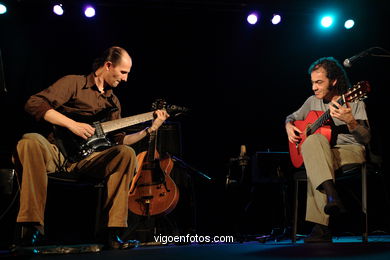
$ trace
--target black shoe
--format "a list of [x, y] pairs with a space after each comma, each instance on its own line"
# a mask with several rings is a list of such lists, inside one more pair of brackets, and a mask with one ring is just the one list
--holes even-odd
[[346, 211], [341, 200], [340, 199], [338, 195], [334, 184], [332, 180], [327, 180], [321, 184], [324, 191], [327, 196], [327, 203], [324, 208], [324, 212], [329, 215], [335, 216], [345, 212]]
[[341, 201], [342, 200], [335, 199], [331, 197], [328, 197], [328, 201], [324, 208], [324, 212], [329, 215], [334, 216], [336, 216], [346, 212], [346, 211]]
[[36, 247], [42, 245], [43, 239], [43, 235], [34, 223], [17, 223], [15, 231], [15, 236], [14, 243], [11, 245], [10, 250], [13, 251], [18, 251], [22, 249], [24, 250], [24, 249], [28, 250], [30, 248], [31, 250]]
[[140, 242], [136, 240], [127, 240], [125, 241], [120, 238], [121, 230], [116, 228], [109, 228], [108, 235], [108, 239], [105, 245], [105, 248], [110, 250], [113, 249], [129, 249], [133, 248], [138, 247]]
[[328, 227], [320, 224], [315, 224], [310, 235], [306, 238], [304, 240], [305, 243], [331, 243], [332, 241], [332, 236], [330, 231]]

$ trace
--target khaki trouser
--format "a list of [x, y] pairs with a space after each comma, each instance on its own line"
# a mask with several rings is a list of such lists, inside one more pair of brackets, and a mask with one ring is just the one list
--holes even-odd
[[324, 209], [327, 202], [327, 198], [325, 194], [317, 189], [325, 180], [335, 180], [334, 171], [344, 165], [356, 163], [361, 163], [365, 161], [365, 154], [364, 147], [359, 145], [337, 145], [331, 148], [330, 144], [324, 136], [320, 134], [315, 134], [308, 137], [302, 145], [302, 153], [308, 179], [307, 186], [307, 196], [306, 219], [308, 221], [328, 226], [329, 222], [329, 215], [325, 214]]
[[[22, 178], [20, 196], [20, 206], [17, 218], [17, 222], [39, 222], [43, 227], [44, 223], [44, 214], [46, 201], [48, 180], [47, 175], [56, 171], [64, 159], [58, 148], [41, 135], [34, 133], [30, 133], [24, 135], [17, 145], [17, 154], [14, 158], [17, 171], [22, 173]], [[77, 163], [72, 164], [68, 169], [77, 173], [84, 174], [93, 177], [107, 180], [107, 199], [105, 203], [105, 207], [108, 211], [108, 227], [127, 227], [128, 207], [128, 196], [129, 186], [134, 174], [136, 163], [136, 156], [134, 150], [130, 147], [123, 145], [118, 145], [101, 152], [97, 152]]]

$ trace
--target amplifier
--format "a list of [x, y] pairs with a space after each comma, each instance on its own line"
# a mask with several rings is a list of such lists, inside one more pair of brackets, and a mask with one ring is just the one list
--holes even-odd
[[[182, 153], [181, 127], [179, 122], [175, 122], [165, 121], [163, 125], [158, 129], [157, 136], [157, 151], [161, 154], [168, 153], [176, 156], [181, 157]], [[137, 154], [148, 149], [148, 139], [147, 137], [132, 145], [131, 145]], [[126, 132], [130, 134], [135, 133], [142, 130], [149, 125], [139, 124], [126, 128]]]

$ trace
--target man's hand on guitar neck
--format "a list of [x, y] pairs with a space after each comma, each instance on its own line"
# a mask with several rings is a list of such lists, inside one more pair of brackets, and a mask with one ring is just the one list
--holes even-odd
[[346, 107], [343, 106], [332, 100], [332, 104], [333, 105], [329, 106], [330, 114], [332, 118], [336, 118], [346, 123], [350, 131], [356, 128], [357, 124], [358, 124], [354, 117], [352, 113], [352, 111], [347, 101], [346, 103]]
[[151, 128], [150, 126], [150, 131], [156, 131], [164, 122], [169, 116], [169, 114], [164, 110], [156, 110], [155, 113], [155, 120], [154, 118]]
[[124, 144], [129, 145], [133, 144], [137, 142], [152, 132], [157, 131], [157, 130], [169, 116], [169, 114], [164, 110], [156, 110], [154, 114], [155, 115], [155, 119], [154, 119], [152, 124], [151, 127], [147, 128], [136, 133], [126, 135], [123, 141]]
[[[300, 133], [301, 135], [302, 131], [298, 129], [295, 125], [292, 124], [292, 122], [287, 122], [285, 126], [288, 137], [289, 142], [294, 143], [298, 143], [301, 139], [301, 137], [299, 135]], [[297, 134], [298, 133], [298, 136]]]

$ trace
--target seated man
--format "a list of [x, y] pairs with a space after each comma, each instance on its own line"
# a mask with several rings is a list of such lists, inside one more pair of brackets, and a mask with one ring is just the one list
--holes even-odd
[[312, 233], [304, 242], [332, 242], [332, 237], [328, 228], [329, 220], [329, 215], [336, 215], [343, 210], [343, 206], [337, 194], [334, 184], [335, 177], [334, 172], [343, 165], [365, 162], [365, 145], [370, 141], [370, 132], [368, 126], [365, 105], [362, 101], [340, 105], [337, 101], [342, 94], [346, 93], [350, 85], [344, 69], [332, 56], [315, 61], [309, 68], [309, 72], [314, 95], [310, 96], [299, 109], [287, 117], [285, 126], [290, 143], [298, 143], [301, 139], [301, 131], [293, 122], [297, 120], [304, 120], [310, 111], [330, 111], [331, 121], [331, 143], [322, 134], [316, 134], [309, 135], [302, 145], [301, 152], [308, 179], [307, 186], [307, 199], [306, 220], [315, 223]]
[[[136, 164], [136, 158], [134, 150], [128, 146], [140, 140], [159, 128], [169, 115], [165, 110], [155, 110], [155, 119], [150, 127], [130, 135], [121, 132], [113, 134], [111, 138], [118, 144], [105, 150], [93, 153], [79, 161], [73, 162], [68, 162], [55, 143], [55, 139], [52, 132], [47, 138], [37, 133], [29, 133], [24, 135], [17, 145], [14, 160], [18, 172], [22, 174], [20, 197], [20, 206], [17, 218], [17, 225], [20, 229], [19, 246], [34, 246], [37, 242], [37, 238], [44, 233], [44, 216], [48, 179], [47, 175], [65, 167], [67, 171], [96, 178], [106, 179], [107, 187], [107, 199], [104, 205], [108, 212], [107, 226], [109, 234], [106, 243], [107, 248], [122, 248], [126, 246], [117, 236], [120, 230], [127, 227], [129, 185], [134, 175]], [[90, 124], [74, 120], [68, 115], [75, 114], [86, 116], [93, 116], [106, 109], [115, 108], [109, 113], [108, 120], [113, 120], [121, 118], [121, 105], [113, 91], [122, 81], [126, 81], [132, 65], [131, 57], [123, 48], [114, 46], [106, 50], [101, 57], [94, 62], [92, 72], [88, 75], [69, 75], [62, 78], [46, 89], [30, 97], [26, 103], [25, 110], [38, 121], [46, 121], [54, 125], [65, 128], [75, 135], [86, 140], [94, 134], [95, 130]]]

